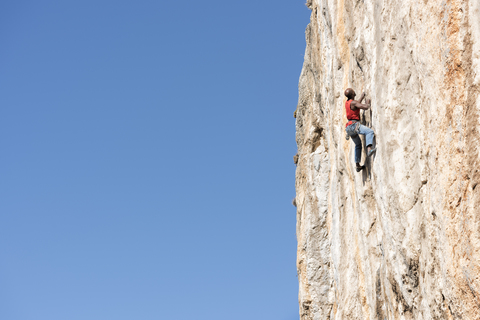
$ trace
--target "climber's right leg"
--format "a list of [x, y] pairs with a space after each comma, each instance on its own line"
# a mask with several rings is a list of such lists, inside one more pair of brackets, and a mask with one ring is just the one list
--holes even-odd
[[366, 144], [367, 148], [367, 156], [371, 156], [376, 150], [376, 148], [373, 148], [373, 144], [374, 132], [373, 130], [363, 125], [360, 125], [359, 130], [359, 134], [361, 134], [365, 135]]

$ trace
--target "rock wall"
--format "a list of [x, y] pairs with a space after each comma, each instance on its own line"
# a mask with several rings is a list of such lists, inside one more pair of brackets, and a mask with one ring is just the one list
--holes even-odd
[[[298, 146], [296, 185], [299, 297], [301, 319], [480, 319], [480, 94], [480, 0], [308, 0], [307, 5], [312, 11], [311, 21], [306, 30], [306, 54], [299, 85], [299, 102], [296, 112], [296, 139]], [[378, 150], [375, 156], [365, 160], [365, 147], [361, 158], [368, 168], [359, 174], [355, 171], [353, 142], [345, 139], [345, 99], [343, 92], [348, 87], [355, 88], [358, 98], [363, 90], [372, 101], [371, 110], [361, 112], [362, 123], [374, 129]]]

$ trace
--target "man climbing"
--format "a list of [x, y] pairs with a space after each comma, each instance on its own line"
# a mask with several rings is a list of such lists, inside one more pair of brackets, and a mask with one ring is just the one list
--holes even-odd
[[366, 104], [361, 103], [365, 96], [363, 92], [359, 101], [354, 100], [356, 93], [352, 88], [347, 88], [344, 93], [347, 98], [345, 105], [348, 122], [347, 121], [346, 128], [347, 136], [350, 136], [355, 144], [355, 153], [356, 171], [359, 172], [366, 167], [360, 165], [361, 158], [362, 144], [359, 134], [365, 135], [367, 150], [367, 156], [371, 156], [376, 150], [376, 148], [372, 148], [374, 133], [372, 129], [360, 124], [360, 109], [367, 110], [370, 108], [370, 99], [366, 99]]

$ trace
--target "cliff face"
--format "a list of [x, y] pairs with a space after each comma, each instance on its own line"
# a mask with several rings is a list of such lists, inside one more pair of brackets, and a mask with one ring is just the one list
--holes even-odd
[[[299, 102], [296, 113], [296, 138], [298, 146], [298, 162], [296, 170], [296, 185], [299, 297], [301, 319], [480, 319], [480, 60], [480, 0], [309, 0], [306, 5], [312, 10], [311, 21], [306, 31], [307, 48], [299, 85]], [[372, 109], [361, 113], [362, 122], [375, 130], [377, 151], [374, 157], [365, 160], [365, 145], [362, 158], [368, 168], [359, 174], [355, 171], [353, 142], [345, 139], [345, 99], [343, 92], [348, 87], [355, 88], [358, 98], [363, 90], [372, 101]]]

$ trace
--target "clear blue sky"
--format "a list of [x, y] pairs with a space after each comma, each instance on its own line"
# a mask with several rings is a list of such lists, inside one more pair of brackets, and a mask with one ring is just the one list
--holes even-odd
[[0, 276], [0, 320], [119, 320], [127, 319], [204, 320], [298, 320], [295, 220], [293, 156], [296, 152], [294, 117], [298, 94], [297, 90], [305, 46], [304, 32], [310, 13], [303, 1], [226, 1], [222, 0], [190, 1], [89, 1], [0, 1]]

